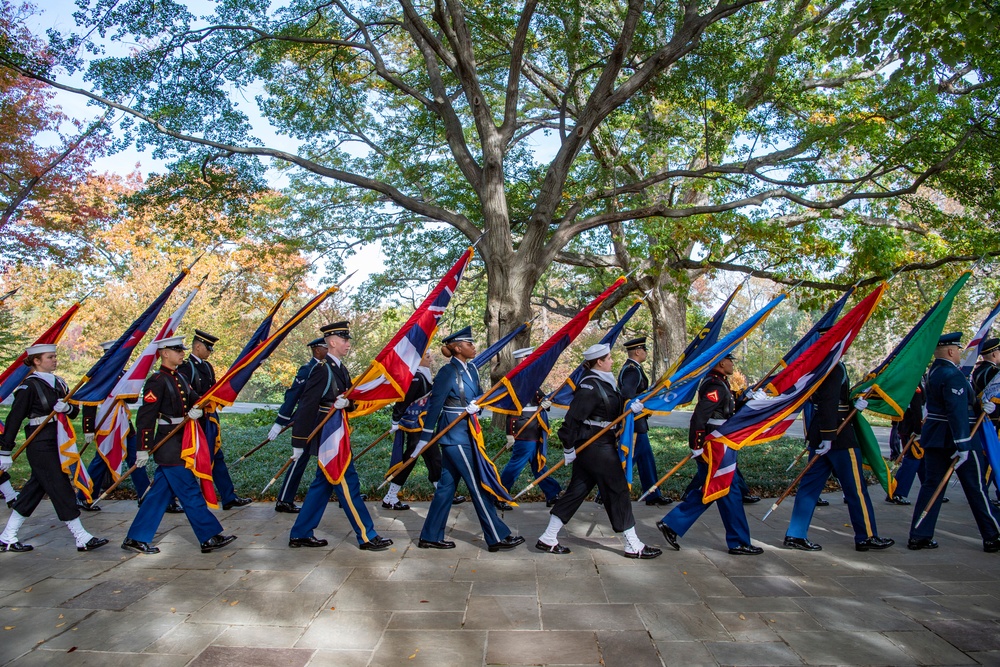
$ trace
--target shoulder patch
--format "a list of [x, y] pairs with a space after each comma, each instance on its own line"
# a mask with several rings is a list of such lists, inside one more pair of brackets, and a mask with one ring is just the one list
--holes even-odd
[[150, 390], [145, 395], [143, 400], [147, 403], [154, 403], [158, 400], [154, 393]]
[[718, 402], [719, 398], [718, 391], [713, 389], [712, 391], [707, 392], [706, 397], [709, 400], [713, 402]]
[[959, 396], [964, 394], [964, 388], [951, 388], [951, 390], [955, 395], [959, 395]]
[[594, 388], [592, 385], [586, 384], [582, 384], [578, 387], [581, 388], [591, 390], [595, 389]]

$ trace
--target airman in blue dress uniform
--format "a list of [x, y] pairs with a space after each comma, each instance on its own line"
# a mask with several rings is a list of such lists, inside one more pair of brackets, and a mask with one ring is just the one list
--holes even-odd
[[[650, 385], [649, 379], [641, 365], [647, 358], [646, 336], [642, 336], [625, 341], [623, 346], [629, 356], [620, 369], [618, 376], [618, 387], [626, 403], [647, 391]], [[643, 489], [648, 489], [655, 485], [658, 479], [655, 462], [648, 435], [648, 416], [635, 418], [634, 425], [635, 437], [633, 459], [638, 468], [640, 480]], [[662, 496], [658, 488], [645, 498], [645, 503], [649, 506], [669, 505], [674, 501], [670, 498]]]

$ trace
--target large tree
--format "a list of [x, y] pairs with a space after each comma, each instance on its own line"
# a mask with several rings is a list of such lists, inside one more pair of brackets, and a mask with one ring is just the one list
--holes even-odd
[[[683, 285], [704, 268], [776, 269], [779, 279], [804, 267], [828, 274], [839, 270], [840, 249], [865, 240], [863, 231], [879, 225], [898, 230], [917, 206], [899, 199], [933, 186], [957, 164], [982, 184], [985, 169], [970, 150], [987, 142], [996, 127], [995, 76], [981, 64], [938, 57], [917, 76], [889, 76], [908, 66], [906, 47], [865, 24], [856, 3], [769, 0], [537, 2], [371, 0], [319, 2], [295, 0], [278, 9], [251, 0], [222, 0], [211, 16], [197, 17], [179, 2], [81, 1], [80, 34], [55, 40], [49, 49], [66, 54], [61, 67], [85, 67], [90, 88], [68, 86], [54, 66], [8, 49], [0, 62], [32, 79], [81, 94], [139, 120], [129, 131], [188, 174], [217, 162], [232, 172], [260, 179], [259, 158], [292, 166], [294, 180], [314, 197], [301, 220], [328, 219], [332, 232], [385, 241], [395, 259], [421, 257], [417, 241], [445, 239], [450, 228], [472, 240], [488, 230], [479, 247], [488, 282], [485, 320], [491, 340], [529, 316], [530, 297], [544, 271], [557, 259], [593, 266], [640, 266], [629, 287], [653, 290], [655, 326], [661, 359], [679, 351], [685, 303]], [[856, 55], [832, 50], [855, 25], [870, 50]], [[125, 55], [103, 54], [96, 36], [140, 45]], [[876, 254], [870, 273], [891, 269], [903, 255]], [[262, 122], [278, 137], [263, 139]]]

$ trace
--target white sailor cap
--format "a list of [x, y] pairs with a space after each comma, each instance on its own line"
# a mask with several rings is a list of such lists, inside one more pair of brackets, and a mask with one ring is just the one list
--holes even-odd
[[584, 359], [589, 361], [602, 358], [611, 352], [610, 347], [606, 344], [594, 344], [585, 350], [583, 354]]
[[527, 357], [534, 351], [535, 347], [527, 347], [525, 348], [521, 348], [513, 351], [513, 355], [514, 359], [522, 359]]
[[27, 348], [25, 352], [28, 356], [33, 355], [48, 353], [57, 351], [57, 344], [35, 344]]
[[174, 337], [165, 338], [157, 341], [157, 349], [170, 349], [178, 351], [184, 351], [188, 349], [184, 344], [184, 336], [172, 336]]

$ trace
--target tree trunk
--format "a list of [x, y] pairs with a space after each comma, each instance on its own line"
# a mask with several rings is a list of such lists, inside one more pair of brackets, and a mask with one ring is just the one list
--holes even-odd
[[[534, 272], [517, 266], [515, 257], [509, 257], [510, 261], [498, 261], [492, 258], [488, 259], [484, 258], [487, 274], [487, 303], [484, 319], [489, 345], [494, 342], [522, 323], [531, 319], [530, 295], [538, 277]], [[499, 353], [490, 381], [495, 382], [505, 373], [513, 367], [512, 349], [529, 346], [530, 328]]]
[[652, 342], [652, 365], [650, 375], [652, 383], [677, 359], [687, 344], [686, 321], [687, 302], [685, 297], [667, 289], [661, 287], [651, 291], [646, 301], [651, 315], [653, 328], [649, 336]]

